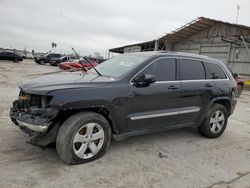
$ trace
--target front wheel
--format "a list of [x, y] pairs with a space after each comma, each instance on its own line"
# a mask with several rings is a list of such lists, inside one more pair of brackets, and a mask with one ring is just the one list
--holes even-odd
[[99, 114], [91, 112], [80, 112], [70, 117], [64, 122], [59, 131], [57, 136], [56, 145], [57, 152], [62, 161], [68, 164], [77, 164], [84, 163], [95, 160], [103, 156], [107, 149], [110, 143], [111, 139], [111, 131], [110, 126], [106, 118]]
[[41, 60], [40, 59], [39, 64], [44, 65], [46, 63], [45, 60]]
[[199, 132], [204, 136], [210, 138], [216, 138], [222, 135], [227, 125], [228, 117], [227, 111], [223, 105], [219, 104], [214, 104], [207, 114], [207, 116], [203, 122], [198, 128]]

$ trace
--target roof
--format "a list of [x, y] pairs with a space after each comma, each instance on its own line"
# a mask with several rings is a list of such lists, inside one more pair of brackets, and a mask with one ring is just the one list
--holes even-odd
[[239, 28], [249, 30], [250, 32], [250, 27], [248, 26], [237, 24], [235, 24], [218, 20], [208, 18], [204, 17], [198, 17], [198, 18], [190, 22], [171, 32], [163, 36], [158, 39], [160, 41], [165, 41], [172, 42], [177, 41], [183, 38], [185, 38], [204, 30], [216, 24], [220, 24], [219, 23], [227, 25], [232, 26]]
[[137, 46], [135, 45], [140, 46], [150, 44], [150, 43], [153, 44], [155, 43], [155, 40], [150, 40], [152, 41], [149, 41], [138, 43], [127, 45], [115, 48], [109, 49], [110, 52], [120, 53], [124, 51], [122, 50], [127, 47], [133, 46]]
[[198, 17], [198, 18], [194, 20], [167, 34], [157, 39], [145, 42], [127, 45], [115, 48], [113, 48], [109, 50], [110, 52], [123, 53], [123, 49], [127, 47], [139, 45], [138, 46], [146, 45], [151, 43], [154, 44], [156, 40], [157, 40], [162, 43], [169, 42], [174, 42], [179, 40], [185, 38], [202, 31], [216, 24], [224, 24], [230, 26], [236, 27], [242, 29], [249, 30], [249, 34], [250, 32], [250, 27], [245, 25], [235, 24], [218, 20], [208, 18], [204, 17]]
[[146, 52], [136, 52], [125, 54], [128, 55], [133, 55], [146, 56], [150, 57], [152, 56], [163, 55], [174, 56], [187, 57], [201, 59], [211, 59], [207, 57], [207, 56], [195, 54], [187, 53], [180, 52], [170, 51], [148, 51]]

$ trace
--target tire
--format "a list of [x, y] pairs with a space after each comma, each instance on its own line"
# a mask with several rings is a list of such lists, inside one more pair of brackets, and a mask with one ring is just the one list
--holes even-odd
[[207, 116], [202, 123], [198, 128], [200, 134], [208, 138], [216, 138], [222, 135], [226, 128], [228, 119], [228, 114], [226, 108], [222, 105], [218, 104], [214, 104], [210, 110], [209, 111]]
[[43, 60], [39, 60], [39, 64], [44, 65], [46, 63], [45, 60], [41, 59]]
[[239, 84], [237, 86], [237, 92], [236, 96], [238, 99], [241, 95], [243, 90], [243, 86]]
[[[63, 123], [58, 132], [56, 142], [56, 148], [58, 155], [61, 160], [67, 164], [80, 164], [89, 162], [97, 159], [103, 156], [108, 148], [110, 144], [111, 140], [111, 129], [109, 124], [105, 117], [99, 114], [91, 112], [81, 112], [71, 116]], [[96, 140], [94, 135], [99, 135], [99, 137], [103, 136], [104, 137]], [[94, 127], [91, 132], [91, 127]], [[95, 145], [97, 147], [92, 147]]]
[[53, 62], [55, 63], [50, 62], [50, 65], [53, 66], [57, 67], [58, 66], [58, 62]]

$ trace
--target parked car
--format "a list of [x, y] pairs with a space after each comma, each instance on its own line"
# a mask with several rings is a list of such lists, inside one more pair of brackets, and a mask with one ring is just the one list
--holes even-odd
[[92, 57], [88, 57], [88, 59], [94, 61], [99, 64], [102, 63], [108, 59], [98, 58]]
[[68, 164], [85, 163], [99, 158], [104, 155], [112, 139], [120, 140], [130, 136], [158, 132], [181, 127], [196, 127], [203, 136], [210, 138], [217, 138], [225, 131], [229, 116], [233, 113], [236, 103], [236, 83], [232, 75], [223, 63], [203, 56], [170, 52], [146, 52], [129, 54], [118, 56], [106, 61], [85, 73], [81, 72], [63, 72], [46, 75], [24, 81], [20, 86], [19, 99], [13, 102], [13, 106], [10, 110], [10, 116], [13, 123], [30, 135], [31, 142], [35, 144], [45, 146], [50, 143], [56, 142], [56, 150], [61, 160]]
[[27, 53], [23, 53], [23, 59], [34, 59], [34, 57], [32, 53], [28, 52]]
[[51, 66], [59, 66], [60, 63], [65, 62], [66, 62], [72, 59], [72, 57], [70, 56], [60, 56], [62, 57], [52, 58], [49, 62]]
[[82, 67], [87, 68], [85, 69], [89, 69], [98, 65], [95, 61], [89, 60], [89, 62], [85, 61], [87, 60], [81, 59], [80, 60], [80, 61], [76, 59], [73, 59], [73, 60], [66, 62], [61, 63], [59, 64], [59, 68], [63, 70], [76, 69], [82, 69]]
[[15, 53], [11, 52], [0, 52], [0, 60], [9, 60], [15, 62], [23, 61], [23, 58], [19, 55]]
[[244, 85], [244, 78], [237, 73], [233, 73], [233, 72], [229, 67], [229, 69], [235, 80], [237, 84], [237, 97], [240, 97], [242, 93]]
[[44, 55], [39, 56], [35, 56], [34, 61], [39, 64], [44, 65], [45, 63], [49, 63], [51, 59], [56, 58], [60, 58], [61, 56], [61, 54], [53, 53], [49, 53]]
[[242, 93], [244, 85], [244, 78], [237, 73], [233, 73], [235, 74], [233, 75], [235, 80], [237, 83], [237, 97], [240, 97]]

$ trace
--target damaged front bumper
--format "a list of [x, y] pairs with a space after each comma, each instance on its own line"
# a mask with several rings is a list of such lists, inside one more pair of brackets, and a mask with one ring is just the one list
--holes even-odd
[[47, 132], [48, 128], [49, 128], [49, 124], [41, 125], [34, 125], [29, 123], [23, 122], [17, 119], [16, 120], [16, 121], [18, 125], [18, 126], [23, 127], [32, 131], [44, 133]]
[[13, 106], [10, 110], [10, 117], [13, 123], [18, 126], [21, 130], [28, 134], [29, 134], [31, 142], [32, 141], [37, 141], [47, 136], [54, 128], [56, 123], [55, 120], [59, 112], [59, 109], [50, 107], [46, 108], [42, 108], [32, 107], [25, 109], [21, 108], [20, 102], [21, 101], [17, 100], [13, 102]]

